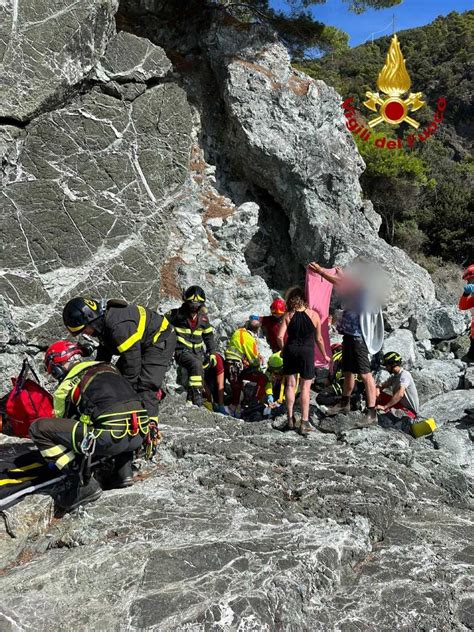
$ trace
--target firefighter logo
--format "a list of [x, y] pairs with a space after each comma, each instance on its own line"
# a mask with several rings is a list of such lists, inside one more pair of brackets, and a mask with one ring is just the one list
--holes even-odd
[[97, 306], [96, 302], [90, 299], [84, 299], [85, 304], [89, 307], [94, 311], [97, 311]]
[[405, 122], [417, 129], [420, 123], [408, 115], [410, 111], [414, 112], [425, 105], [421, 92], [415, 93], [411, 92], [406, 99], [400, 98], [411, 88], [411, 80], [405, 66], [405, 61], [396, 35], [394, 35], [391, 42], [384, 65], [377, 78], [377, 88], [388, 98], [382, 98], [378, 92], [374, 93], [367, 91], [365, 95], [368, 99], [363, 104], [369, 109], [379, 114], [368, 122], [369, 128], [374, 128], [383, 121], [393, 125]]

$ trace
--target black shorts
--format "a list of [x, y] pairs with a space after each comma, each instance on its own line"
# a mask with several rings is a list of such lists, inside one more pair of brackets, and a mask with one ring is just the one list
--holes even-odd
[[282, 373], [285, 375], [294, 375], [299, 374], [301, 379], [313, 379], [315, 374], [315, 370], [314, 345], [285, 345], [282, 353], [283, 363], [283, 369]]
[[341, 367], [343, 372], [349, 372], [355, 374], [366, 374], [371, 372], [369, 353], [366, 343], [363, 339], [344, 334], [342, 345], [342, 354]]

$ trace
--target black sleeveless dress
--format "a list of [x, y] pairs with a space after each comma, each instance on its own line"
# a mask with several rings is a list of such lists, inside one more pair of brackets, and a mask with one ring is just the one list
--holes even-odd
[[283, 374], [288, 375], [292, 375], [299, 374], [302, 379], [313, 379], [315, 372], [314, 356], [315, 344], [315, 335], [316, 331], [312, 321], [306, 312], [296, 311], [289, 322], [287, 330], [288, 338], [282, 352], [283, 364]]

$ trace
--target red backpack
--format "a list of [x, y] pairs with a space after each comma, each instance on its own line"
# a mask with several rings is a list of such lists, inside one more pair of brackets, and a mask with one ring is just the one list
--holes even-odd
[[[40, 417], [53, 417], [53, 397], [40, 384], [37, 376], [27, 359], [24, 359], [22, 368], [17, 378], [12, 378], [13, 388], [7, 396], [5, 406], [6, 417], [11, 427], [12, 432], [15, 436], [28, 438], [28, 431], [31, 423]], [[30, 371], [36, 381], [32, 380], [27, 377]]]

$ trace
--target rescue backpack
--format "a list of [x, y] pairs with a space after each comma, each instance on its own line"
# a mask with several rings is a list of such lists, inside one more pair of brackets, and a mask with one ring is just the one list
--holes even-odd
[[[53, 417], [53, 397], [39, 384], [39, 379], [30, 363], [25, 358], [21, 370], [17, 378], [12, 378], [13, 388], [6, 397], [5, 407], [6, 417], [10, 425], [13, 434], [19, 437], [28, 438], [28, 434], [29, 428], [33, 421], [40, 417]], [[34, 380], [27, 377], [30, 372]]]

